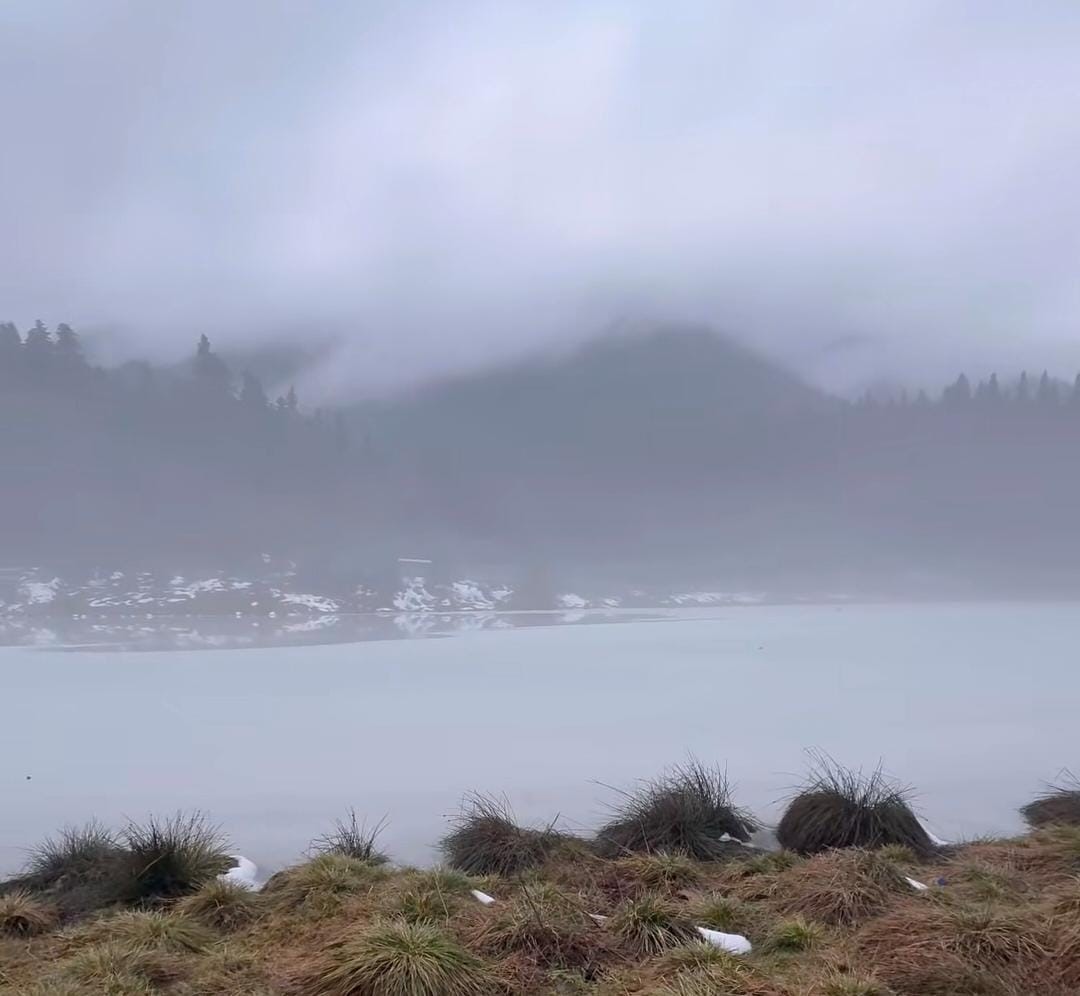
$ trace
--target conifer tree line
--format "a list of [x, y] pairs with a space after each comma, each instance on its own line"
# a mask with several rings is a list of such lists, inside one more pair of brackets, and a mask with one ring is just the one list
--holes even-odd
[[327, 434], [339, 450], [347, 449], [348, 435], [341, 414], [331, 415], [320, 409], [302, 413], [295, 387], [291, 385], [273, 400], [269, 398], [260, 379], [247, 370], [237, 376], [213, 349], [207, 334], [200, 335], [190, 361], [178, 375], [156, 370], [146, 363], [134, 363], [118, 371], [106, 371], [87, 362], [79, 335], [68, 323], [59, 323], [53, 331], [39, 319], [23, 335], [12, 321], [0, 323], [0, 381], [9, 387], [82, 389], [85, 393], [129, 390], [145, 399], [157, 392], [163, 396], [190, 393], [198, 395], [203, 403], [227, 406], [233, 404], [249, 417], [262, 416], [306, 424]]

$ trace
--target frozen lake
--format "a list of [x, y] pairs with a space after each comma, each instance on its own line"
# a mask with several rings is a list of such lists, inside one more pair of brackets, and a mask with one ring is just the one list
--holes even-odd
[[758, 606], [654, 621], [472, 632], [445, 639], [228, 650], [129, 653], [0, 648], [4, 719], [0, 727], [0, 872], [21, 863], [23, 848], [59, 826], [95, 817], [110, 823], [188, 808], [206, 809], [228, 832], [236, 847], [268, 870], [293, 859], [349, 805], [373, 821], [389, 817], [381, 843], [397, 860], [425, 862], [465, 791], [506, 793], [521, 819], [560, 820], [569, 829], [594, 827], [615, 795], [603, 785], [626, 786], [692, 753], [727, 766], [740, 801], [768, 820], [798, 779], [809, 747], [821, 748], [846, 764], [884, 767], [917, 788], [917, 805], [937, 832], [947, 837], [1011, 831], [1019, 826], [1015, 808], [1077, 758], [1076, 704], [1080, 696], [1080, 610], [1074, 605]]

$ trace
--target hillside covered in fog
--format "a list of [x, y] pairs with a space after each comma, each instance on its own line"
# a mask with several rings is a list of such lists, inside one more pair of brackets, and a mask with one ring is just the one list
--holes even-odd
[[190, 363], [168, 369], [138, 362], [104, 370], [86, 362], [78, 335], [65, 325], [21, 330], [0, 326], [0, 450], [8, 512], [0, 526], [4, 565], [175, 570], [240, 567], [267, 551], [329, 574], [378, 570], [402, 556], [421, 555], [472, 573], [479, 571], [775, 585], [785, 579], [874, 583], [902, 591], [947, 578], [1004, 588], [1021, 578], [1048, 592], [1076, 582], [1080, 543], [1071, 521], [1080, 502], [1080, 401], [1076, 384], [1013, 372], [972, 385], [964, 375], [943, 391], [850, 402], [822, 394], [791, 373], [717, 335], [685, 329], [599, 339], [570, 355], [535, 359], [336, 410], [316, 410], [287, 388], [272, 399], [252, 373], [227, 366], [207, 340], [194, 335]]

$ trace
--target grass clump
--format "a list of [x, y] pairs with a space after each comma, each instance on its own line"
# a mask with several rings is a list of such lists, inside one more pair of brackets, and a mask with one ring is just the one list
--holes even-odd
[[305, 996], [486, 996], [495, 990], [492, 978], [482, 962], [437, 928], [426, 924], [410, 924], [390, 921], [376, 925], [329, 951], [327, 967], [309, 979], [302, 989]]
[[407, 887], [395, 897], [394, 912], [409, 923], [438, 923], [448, 921], [460, 908], [464, 899], [476, 885], [475, 881], [462, 873], [447, 868], [437, 868], [427, 871], [410, 873]]
[[820, 925], [800, 917], [776, 924], [765, 939], [764, 948], [767, 952], [780, 953], [794, 953], [808, 951], [819, 944], [824, 932]]
[[375, 845], [386, 824], [385, 818], [369, 829], [364, 822], [358, 820], [355, 810], [350, 809], [346, 820], [337, 820], [332, 830], [326, 834], [312, 841], [310, 847], [311, 852], [316, 855], [326, 854], [339, 855], [378, 865], [386, 864], [390, 858]]
[[541, 865], [558, 849], [565, 837], [550, 826], [542, 830], [517, 826], [506, 802], [489, 796], [475, 795], [470, 797], [462, 813], [455, 818], [451, 832], [442, 839], [440, 847], [450, 867], [470, 875], [495, 875], [512, 876]]
[[689, 915], [697, 925], [727, 933], [734, 933], [748, 935], [757, 931], [763, 921], [759, 908], [733, 897], [716, 894], [711, 894], [698, 897], [689, 904]]
[[180, 813], [165, 819], [151, 817], [143, 824], [130, 824], [122, 835], [127, 848], [123, 858], [124, 871], [123, 896], [128, 902], [149, 903], [178, 898], [196, 891], [207, 882], [226, 872], [234, 863], [225, 850], [225, 840], [217, 827], [209, 823], [201, 813], [195, 812], [187, 815]]
[[57, 915], [55, 909], [26, 891], [18, 890], [0, 896], [0, 934], [19, 937], [27, 937], [47, 932], [57, 923]]
[[778, 906], [785, 913], [804, 915], [822, 923], [833, 925], [854, 925], [883, 912], [899, 897], [910, 895], [911, 888], [893, 864], [881, 858], [878, 852], [849, 849], [820, 855], [795, 867], [781, 877], [775, 894]]
[[903, 845], [920, 857], [928, 857], [935, 852], [934, 845], [909, 804], [907, 791], [888, 780], [879, 767], [868, 775], [858, 771], [844, 768], [825, 755], [814, 755], [815, 765], [809, 784], [791, 800], [777, 828], [777, 838], [782, 847], [803, 855], [817, 854], [830, 849], [855, 847], [871, 849], [893, 844]]
[[836, 973], [825, 979], [820, 986], [820, 996], [892, 996], [891, 991], [881, 983], [872, 978]]
[[749, 967], [732, 956], [717, 951], [724, 958], [713, 961], [705, 967], [678, 971], [667, 983], [648, 990], [648, 996], [778, 996], [781, 991], [759, 978]]
[[108, 996], [140, 996], [159, 992], [158, 986], [176, 981], [184, 975], [183, 966], [174, 955], [158, 950], [136, 948], [120, 943], [114, 942], [87, 948], [62, 961], [58, 968], [58, 976], [64, 981], [86, 987], [87, 991]]
[[752, 817], [733, 803], [728, 779], [721, 769], [708, 767], [692, 758], [657, 780], [645, 784], [636, 792], [626, 794], [625, 801], [608, 823], [597, 833], [597, 845], [601, 854], [612, 857], [638, 852], [680, 854], [703, 861], [722, 860], [741, 853], [741, 843], [748, 842], [757, 825]]
[[790, 851], [783, 850], [776, 852], [770, 852], [757, 855], [747, 860], [739, 861], [734, 870], [744, 877], [783, 872], [799, 863], [803, 860], [800, 856]]
[[203, 885], [198, 891], [183, 898], [176, 906], [176, 912], [197, 921], [222, 930], [231, 930], [245, 925], [255, 920], [262, 910], [261, 896], [242, 884], [222, 879], [215, 879]]
[[543, 967], [578, 968], [590, 974], [605, 954], [605, 935], [575, 900], [551, 886], [543, 885], [522, 886], [510, 902], [495, 906], [472, 939], [478, 948], [500, 955], [523, 954], [532, 963]]
[[120, 912], [85, 924], [71, 936], [74, 942], [115, 943], [129, 950], [156, 950], [203, 953], [214, 941], [214, 935], [206, 926], [190, 917], [177, 913], [158, 910], [134, 910]]
[[669, 950], [660, 957], [656, 966], [658, 973], [665, 977], [687, 971], [700, 971], [710, 969], [720, 970], [736, 975], [748, 972], [747, 966], [734, 955], [711, 944], [700, 941], [695, 941]]
[[1049, 786], [1047, 791], [1020, 809], [1021, 814], [1031, 828], [1038, 828], [1054, 825], [1080, 826], [1080, 781], [1070, 772], [1066, 772], [1065, 783]]
[[295, 909], [302, 907], [319, 915], [335, 912], [346, 897], [370, 892], [374, 885], [383, 879], [388, 873], [383, 867], [361, 860], [340, 855], [326, 854], [273, 876], [263, 890], [263, 895], [279, 906]]
[[1034, 977], [1045, 982], [1044, 971], [1049, 953], [1046, 946], [1046, 924], [1028, 909], [1007, 910], [990, 907], [929, 903], [911, 899], [866, 926], [858, 937], [861, 953], [873, 963], [875, 975], [897, 992], [914, 996], [938, 994], [1025, 992], [1039, 991], [1031, 982]]
[[80, 883], [106, 877], [114, 870], [122, 850], [114, 834], [96, 821], [91, 821], [80, 827], [65, 827], [52, 837], [48, 837], [31, 851], [27, 867], [27, 876], [41, 889]]
[[613, 936], [634, 954], [640, 956], [659, 954], [675, 946], [700, 939], [695, 924], [679, 906], [660, 896], [646, 894], [626, 901], [617, 908], [607, 922], [607, 926]]
[[647, 889], [666, 891], [676, 891], [695, 884], [701, 880], [702, 872], [698, 865], [682, 854], [671, 854], [662, 852], [657, 854], [640, 854], [623, 860], [621, 864], [628, 877]]

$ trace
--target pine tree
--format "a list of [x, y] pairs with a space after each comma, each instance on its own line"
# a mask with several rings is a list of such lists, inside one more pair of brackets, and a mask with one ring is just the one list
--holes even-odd
[[47, 328], [39, 318], [27, 333], [25, 344], [27, 354], [37, 357], [47, 356], [52, 350], [53, 343], [52, 336]]
[[1080, 373], [1078, 373], [1075, 379], [1072, 392], [1071, 399], [1072, 404], [1080, 408]]
[[78, 363], [84, 361], [79, 337], [69, 324], [61, 323], [57, 326], [55, 347], [57, 356], [70, 363]]
[[286, 395], [278, 397], [275, 404], [278, 411], [291, 415], [297, 413], [298, 409], [298, 399], [294, 387], [291, 385]]
[[261, 412], [267, 410], [268, 400], [262, 385], [258, 378], [246, 371], [242, 377], [242, 381], [239, 398], [240, 402], [248, 409]]
[[22, 345], [22, 340], [14, 323], [8, 322], [0, 323], [0, 356], [8, 357], [16, 354]]
[[230, 378], [229, 370], [224, 363], [212, 350], [210, 341], [206, 335], [202, 334], [198, 342], [194, 362], [194, 373], [199, 383], [213, 393], [223, 394], [228, 391]]
[[1044, 370], [1040, 379], [1037, 395], [1037, 399], [1040, 404], [1051, 406], [1056, 405], [1058, 401], [1057, 385], [1050, 379], [1046, 370]]
[[1022, 371], [1017, 385], [1016, 394], [1016, 400], [1021, 403], [1027, 403], [1030, 399], [1030, 390], [1028, 382], [1027, 371]]
[[987, 400], [991, 403], [997, 404], [1001, 399], [1001, 392], [996, 371], [990, 375], [987, 387]]
[[943, 393], [943, 401], [948, 404], [956, 406], [965, 405], [972, 400], [972, 393], [970, 382], [965, 374], [961, 373], [954, 383], [945, 389]]

